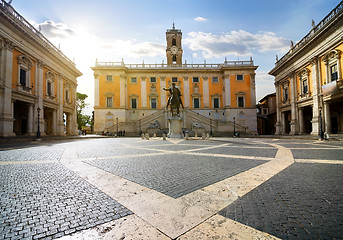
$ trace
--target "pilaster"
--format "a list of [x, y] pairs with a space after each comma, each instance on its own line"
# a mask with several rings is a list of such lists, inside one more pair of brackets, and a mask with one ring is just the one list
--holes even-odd
[[184, 79], [183, 83], [183, 87], [184, 105], [185, 108], [189, 108], [190, 106], [190, 99], [189, 82], [189, 78], [188, 76], [184, 76], [183, 79]]
[[312, 111], [313, 109], [312, 122], [312, 130], [311, 135], [318, 135], [319, 129], [319, 113], [320, 99], [319, 95], [320, 91], [320, 78], [318, 66], [318, 61], [319, 61], [318, 57], [314, 57], [311, 61], [312, 82], [312, 92], [313, 106]]
[[5, 38], [4, 44], [4, 48], [2, 49], [1, 60], [2, 64], [1, 69], [1, 74], [0, 79], [1, 77], [4, 87], [3, 92], [0, 96], [1, 97], [0, 104], [1, 104], [0, 109], [0, 136], [4, 137], [15, 136], [15, 134], [13, 131], [13, 126], [12, 91], [12, 82], [13, 60], [13, 51], [14, 47], [14, 43]]
[[161, 101], [161, 107], [162, 109], [165, 108], [167, 103], [166, 102], [167, 100], [166, 95], [166, 91], [163, 90], [163, 88], [166, 88], [166, 82], [165, 77], [160, 77], [160, 85]]
[[295, 135], [298, 131], [298, 122], [296, 108], [296, 80], [295, 73], [293, 72], [289, 74], [290, 80], [290, 86], [291, 96], [290, 100], [291, 104], [291, 121], [290, 126], [291, 124], [291, 129], [290, 133], [291, 135]]
[[94, 107], [98, 107], [99, 105], [99, 92], [100, 91], [99, 84], [99, 75], [98, 73], [94, 73]]
[[146, 81], [146, 77], [141, 77], [141, 108], [147, 108], [147, 89], [146, 85], [147, 85]]
[[126, 105], [126, 76], [122, 75], [120, 75], [120, 108], [124, 108], [124, 110], [127, 106]]
[[280, 96], [280, 87], [279, 82], [275, 82], [274, 85], [275, 85], [276, 95], [276, 103], [277, 119], [275, 127], [276, 129], [275, 135], [280, 135], [282, 132], [282, 125], [281, 120], [282, 118], [280, 106], [281, 101]]
[[224, 106], [225, 104], [225, 108], [229, 108], [231, 105], [231, 97], [230, 80], [230, 75], [224, 75], [224, 79], [225, 93], [224, 102], [225, 100]]
[[203, 81], [203, 106], [204, 108], [208, 108], [210, 107], [209, 98], [209, 84], [208, 77], [204, 76], [206, 77], [202, 77]]
[[251, 73], [250, 76], [250, 82], [251, 98], [251, 107], [255, 107], [256, 105], [256, 94], [255, 79], [255, 75], [256, 75], [255, 73]]

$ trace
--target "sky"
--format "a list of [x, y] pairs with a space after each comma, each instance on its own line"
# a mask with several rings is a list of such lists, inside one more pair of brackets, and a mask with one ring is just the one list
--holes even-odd
[[97, 1], [81, 0], [12, 0], [11, 4], [19, 13], [46, 37], [68, 57], [74, 62], [83, 75], [77, 79], [78, 85], [77, 91], [88, 95], [87, 102], [90, 106], [83, 113], [90, 115], [93, 109], [94, 101], [94, 78], [92, 68], [96, 60], [101, 61], [119, 62], [123, 59], [125, 63], [159, 63], [166, 62], [166, 43], [165, 34], [166, 30], [172, 28], [173, 22], [176, 28], [182, 30], [183, 62], [195, 63], [223, 63], [226, 57], [227, 61], [248, 60], [252, 57], [254, 63], [258, 68], [256, 72], [256, 94], [257, 102], [266, 95], [275, 91], [273, 77], [267, 74], [275, 65], [276, 54], [280, 59], [290, 48], [290, 40], [296, 44], [312, 29], [312, 18], [316, 25], [333, 9], [339, 4], [339, 0], [217, 0], [176, 0], [172, 1], [158, 0], [101, 0]]

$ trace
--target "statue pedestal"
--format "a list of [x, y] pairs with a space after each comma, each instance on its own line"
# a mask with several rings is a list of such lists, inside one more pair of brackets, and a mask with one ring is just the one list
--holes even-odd
[[181, 117], [172, 117], [168, 118], [168, 124], [169, 130], [168, 137], [171, 138], [182, 138], [182, 122], [183, 122]]

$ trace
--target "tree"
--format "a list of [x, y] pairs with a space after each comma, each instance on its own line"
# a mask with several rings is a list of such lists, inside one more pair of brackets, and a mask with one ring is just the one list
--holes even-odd
[[88, 105], [85, 101], [85, 99], [89, 96], [86, 94], [78, 93], [77, 91], [77, 117], [78, 129], [80, 130], [86, 126], [86, 124], [90, 124], [91, 122], [91, 116], [82, 114], [82, 112]]

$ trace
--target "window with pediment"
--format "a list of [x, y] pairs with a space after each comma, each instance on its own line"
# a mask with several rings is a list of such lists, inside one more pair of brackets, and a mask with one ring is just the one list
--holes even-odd
[[113, 108], [114, 103], [113, 105], [113, 103], [114, 93], [110, 92], [106, 92], [105, 95], [106, 103], [106, 107], [109, 108]]
[[56, 78], [55, 74], [50, 71], [47, 71], [45, 77], [46, 75], [46, 95], [51, 98], [54, 98], [54, 83]]
[[32, 90], [30, 82], [31, 81], [30, 76], [32, 65], [33, 65], [32, 62], [29, 57], [28, 57], [24, 55], [20, 55], [17, 57], [18, 69], [18, 86], [19, 86], [21, 90], [28, 91]]
[[236, 94], [236, 102], [237, 108], [244, 108], [245, 106], [245, 97], [246, 93], [244, 92], [239, 92], [237, 93]]
[[339, 50], [333, 50], [323, 56], [323, 61], [325, 62], [326, 66], [326, 74], [327, 72], [325, 84], [327, 84], [331, 82], [337, 81], [342, 79], [341, 70], [340, 72], [341, 67], [339, 59], [340, 59], [341, 51]]
[[300, 96], [303, 97], [308, 96], [309, 92], [309, 77], [310, 71], [308, 69], [304, 68], [303, 70], [298, 73], [299, 82], [300, 88]]

